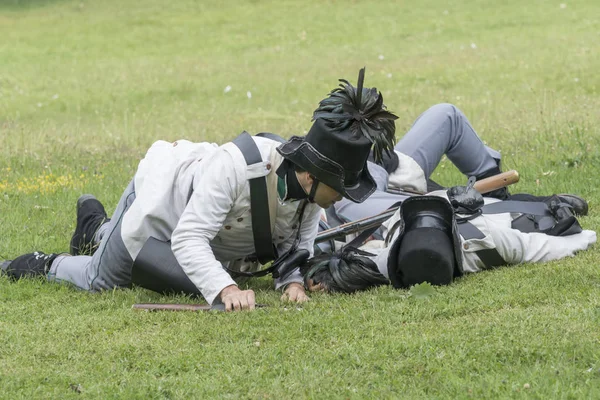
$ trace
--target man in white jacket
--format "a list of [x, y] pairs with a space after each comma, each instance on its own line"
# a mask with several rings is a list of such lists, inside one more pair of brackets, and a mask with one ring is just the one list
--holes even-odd
[[[293, 137], [283, 144], [267, 138], [253, 137], [249, 140], [258, 148], [262, 161], [248, 165], [246, 155], [235, 142], [220, 146], [210, 143], [194, 143], [182, 140], [171, 143], [160, 141], [154, 143], [140, 163], [135, 176], [124, 192], [109, 223], [102, 204], [92, 196], [83, 196], [78, 202], [78, 224], [70, 246], [73, 256], [38, 252], [26, 254], [2, 265], [5, 272], [13, 278], [45, 274], [50, 281], [69, 282], [84, 290], [96, 291], [130, 286], [132, 282], [132, 267], [144, 245], [150, 238], [169, 242], [175, 258], [189, 279], [209, 303], [222, 302], [227, 310], [253, 309], [255, 305], [254, 291], [239, 289], [230, 273], [230, 262], [255, 253], [254, 233], [249, 180], [265, 177], [270, 218], [258, 223], [268, 226], [275, 255], [285, 254], [290, 248], [303, 249], [312, 254], [322, 208], [327, 208], [343, 197], [356, 202], [364, 201], [375, 189], [375, 183], [365, 164], [374, 143], [377, 155], [393, 148], [396, 116], [386, 111], [381, 94], [375, 89], [363, 88], [364, 70], [360, 70], [357, 88], [345, 81], [321, 102], [313, 116], [314, 122], [306, 137]], [[307, 301], [301, 275], [297, 271], [284, 278], [275, 279], [275, 288], [284, 290], [283, 298], [298, 302]]]
[[[588, 249], [596, 240], [596, 232], [581, 229], [571, 214], [557, 221], [544, 203], [502, 201], [491, 198], [485, 198], [484, 212], [469, 215], [456, 214], [450, 204], [446, 191], [435, 191], [426, 196], [416, 196], [406, 200], [398, 211], [384, 224], [383, 231], [386, 241], [370, 241], [361, 250], [347, 248], [332, 254], [318, 255], [301, 267], [307, 287], [312, 291], [344, 292], [349, 293], [375, 286], [389, 283], [398, 288], [406, 288], [425, 281], [438, 285], [449, 284], [454, 278], [466, 273], [473, 273], [503, 265], [512, 265], [531, 262], [545, 262], [575, 255], [576, 252]], [[524, 221], [538, 221], [526, 227], [516, 222], [523, 213], [515, 212], [519, 207], [534, 212], [530, 219], [525, 216]], [[569, 205], [558, 201], [557, 205], [570, 209]], [[544, 227], [546, 221], [551, 223]], [[545, 228], [542, 233], [539, 227]]]

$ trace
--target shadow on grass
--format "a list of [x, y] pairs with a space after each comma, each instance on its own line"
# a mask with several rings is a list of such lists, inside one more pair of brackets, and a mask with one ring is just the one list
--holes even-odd
[[64, 3], [68, 2], [77, 3], [73, 0], [0, 0], [0, 10], [17, 11], [25, 11], [37, 8], [39, 8], [59, 3]]

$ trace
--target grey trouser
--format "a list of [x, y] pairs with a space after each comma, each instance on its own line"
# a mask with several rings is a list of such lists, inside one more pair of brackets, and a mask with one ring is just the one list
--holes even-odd
[[[430, 177], [445, 154], [461, 172], [468, 176], [480, 176], [493, 169], [498, 168], [500, 160], [500, 153], [484, 145], [464, 114], [457, 108], [450, 104], [438, 104], [428, 109], [418, 117], [411, 128], [399, 141], [395, 146], [395, 150], [409, 156], [416, 161], [423, 171], [426, 178]], [[401, 196], [389, 193], [377, 192], [362, 203], [357, 204], [345, 199], [334, 204], [335, 211], [340, 221], [353, 221], [366, 217], [374, 215], [387, 209], [395, 203], [405, 199]], [[375, 165], [370, 167], [377, 182], [378, 190], [383, 186], [387, 187], [386, 177], [381, 174], [382, 168]]]
[[68, 282], [82, 289], [93, 291], [118, 287], [128, 287], [131, 283], [131, 270], [133, 262], [121, 238], [121, 224], [124, 215], [135, 199], [133, 179], [125, 190], [109, 223], [104, 224], [97, 232], [95, 238], [99, 245], [93, 256], [59, 256], [52, 264], [48, 276], [48, 281]]
[[431, 107], [419, 116], [411, 128], [400, 140], [395, 147], [396, 150], [413, 158], [424, 171], [426, 178], [429, 178], [439, 163], [444, 154], [466, 176], [480, 176], [488, 171], [497, 167], [500, 160], [500, 153], [484, 145], [466, 117], [458, 108], [451, 104], [443, 103]]

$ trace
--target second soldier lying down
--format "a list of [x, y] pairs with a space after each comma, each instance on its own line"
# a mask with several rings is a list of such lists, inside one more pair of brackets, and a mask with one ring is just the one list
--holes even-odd
[[333, 254], [322, 254], [307, 261], [301, 268], [307, 288], [312, 291], [321, 291], [350, 293], [389, 283], [398, 288], [407, 288], [415, 284], [426, 282], [438, 285], [448, 284], [465, 273], [472, 273], [500, 266], [532, 262], [545, 262], [575, 255], [577, 251], [587, 250], [596, 240], [596, 232], [588, 230], [582, 230], [569, 205], [561, 202], [557, 196], [549, 202], [533, 202], [501, 201], [491, 198], [485, 198], [485, 205], [469, 215], [464, 209], [453, 207], [446, 191], [436, 191], [427, 196], [412, 197], [404, 202], [401, 207], [383, 226], [385, 241], [371, 241], [362, 250], [347, 247]]

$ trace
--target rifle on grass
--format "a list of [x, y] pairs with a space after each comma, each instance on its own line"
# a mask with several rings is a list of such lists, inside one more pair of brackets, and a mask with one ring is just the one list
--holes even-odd
[[[315, 244], [324, 242], [353, 233], [360, 232], [379, 225], [391, 217], [399, 209], [399, 205], [376, 215], [370, 217], [366, 217], [356, 221], [352, 221], [324, 231], [318, 233], [315, 240]], [[515, 170], [512, 170], [490, 177], [475, 182], [473, 188], [483, 194], [511, 185], [519, 181], [519, 173]], [[412, 196], [423, 195], [424, 193], [414, 191], [392, 190], [388, 191], [392, 193]]]

